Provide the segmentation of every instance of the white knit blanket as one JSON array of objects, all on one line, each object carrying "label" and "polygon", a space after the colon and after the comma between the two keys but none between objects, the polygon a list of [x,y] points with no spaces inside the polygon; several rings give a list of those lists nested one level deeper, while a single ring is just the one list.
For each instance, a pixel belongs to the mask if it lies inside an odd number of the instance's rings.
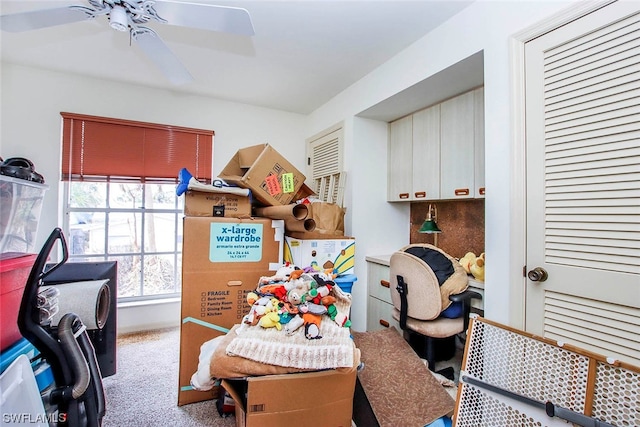
[{"label": "white knit blanket", "polygon": [[[330,369],[353,366],[354,347],[349,328],[339,326],[326,315],[323,315],[320,329],[321,339],[306,339],[303,326],[291,336],[287,336],[283,330],[279,331],[275,328],[263,328],[257,325],[237,328],[238,335],[227,346],[226,353],[230,356],[238,356],[264,363],[280,366],[307,369]],[[337,300],[335,304],[339,312],[348,315],[351,304],[351,295],[343,292],[335,285],[334,294]]]}]

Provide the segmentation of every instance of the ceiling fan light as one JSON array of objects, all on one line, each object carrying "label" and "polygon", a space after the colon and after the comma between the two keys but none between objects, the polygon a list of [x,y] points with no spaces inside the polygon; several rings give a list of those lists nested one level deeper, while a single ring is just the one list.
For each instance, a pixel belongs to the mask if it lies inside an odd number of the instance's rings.
[{"label": "ceiling fan light", "polygon": [[114,29],[118,31],[127,31],[128,27],[128,22],[127,13],[124,7],[119,5],[114,6],[109,15],[110,26]]}]

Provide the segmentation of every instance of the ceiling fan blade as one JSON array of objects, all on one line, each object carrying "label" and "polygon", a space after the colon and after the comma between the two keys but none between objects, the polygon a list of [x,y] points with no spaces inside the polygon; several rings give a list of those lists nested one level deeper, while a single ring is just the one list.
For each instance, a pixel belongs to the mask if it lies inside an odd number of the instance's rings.
[{"label": "ceiling fan blade", "polygon": [[80,8],[66,7],[37,10],[0,16],[0,29],[11,32],[19,32],[39,29],[86,20],[91,17]]},{"label": "ceiling fan blade", "polygon": [[132,32],[132,38],[145,54],[163,73],[172,84],[181,85],[193,81],[193,78],[189,72],[175,55],[155,32],[148,30],[142,31],[138,31]]},{"label": "ceiling fan blade", "polygon": [[255,33],[251,19],[247,10],[242,8],[214,5],[157,0],[153,6],[159,17],[165,19],[169,25],[174,25],[207,30],[232,33],[242,35],[253,36]]}]

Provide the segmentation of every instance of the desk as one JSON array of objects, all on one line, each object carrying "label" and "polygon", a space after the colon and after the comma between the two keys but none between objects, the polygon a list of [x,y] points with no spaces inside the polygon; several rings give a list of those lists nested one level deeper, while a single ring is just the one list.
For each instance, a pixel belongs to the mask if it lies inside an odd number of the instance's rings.
[{"label": "desk", "polygon": [[[389,287],[390,285],[390,255],[372,255],[364,257],[367,262],[367,331],[373,331],[395,326],[398,331],[401,330],[397,321],[392,318],[392,305]],[[484,310],[484,283],[469,276],[469,289],[478,292],[483,296],[482,300],[472,299],[472,307],[481,312]]]}]

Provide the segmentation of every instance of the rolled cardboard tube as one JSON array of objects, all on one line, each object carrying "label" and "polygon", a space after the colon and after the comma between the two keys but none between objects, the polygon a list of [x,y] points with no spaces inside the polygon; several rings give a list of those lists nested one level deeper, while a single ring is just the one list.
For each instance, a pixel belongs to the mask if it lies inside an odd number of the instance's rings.
[{"label": "rolled cardboard tube", "polygon": [[285,220],[285,230],[290,231],[309,232],[315,230],[316,226],[315,220],[309,218],[304,220]]},{"label": "rolled cardboard tube", "polygon": [[298,204],[294,203],[294,204],[279,206],[272,206],[256,208],[256,216],[285,220],[296,220],[300,221],[306,219],[309,211],[306,204]]}]

